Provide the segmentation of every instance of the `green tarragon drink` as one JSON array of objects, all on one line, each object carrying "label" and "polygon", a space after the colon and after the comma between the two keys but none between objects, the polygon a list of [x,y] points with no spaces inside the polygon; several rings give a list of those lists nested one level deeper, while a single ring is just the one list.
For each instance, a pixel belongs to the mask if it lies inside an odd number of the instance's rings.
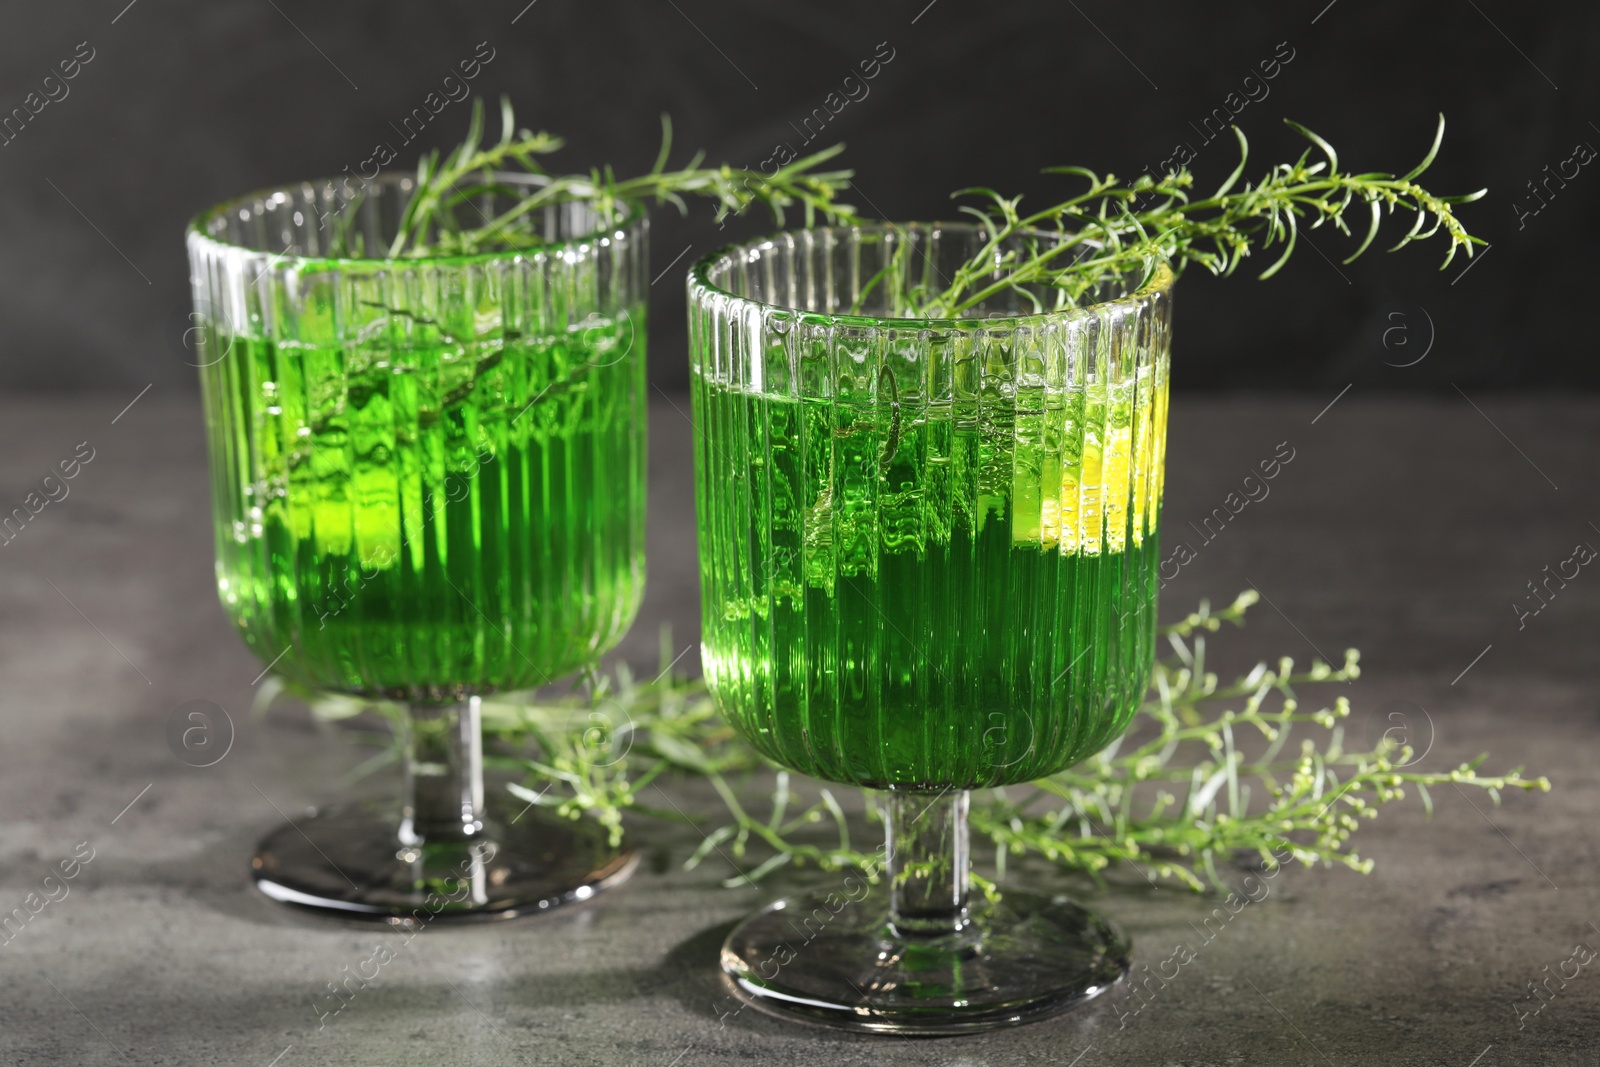
[{"label": "green tarragon drink", "polygon": [[[784,233],[710,254],[692,268],[688,290],[705,678],[719,711],[740,734],[784,768],[886,792],[880,888],[841,901],[839,892],[784,897],[729,931],[719,954],[724,974],[751,1004],[853,1030],[946,1035],[1010,1025],[1096,997],[1128,969],[1128,942],[1117,929],[1064,897],[1007,885],[997,901],[969,894],[968,790],[1042,778],[1094,754],[1125,730],[1147,687],[1152,665],[1170,339],[1171,273],[1161,267],[1112,275],[1069,304],[1046,290],[1008,283],[997,269],[1066,248],[1072,232],[1031,234],[1008,244],[974,223],[864,223]],[[937,309],[931,298],[958,282],[970,296]]]},{"label": "green tarragon drink", "polygon": [[728,383],[700,369],[694,384],[707,676],[720,710],[765,754],[787,767],[822,778],[880,788],[964,789],[1029,780],[1060,770],[1097,751],[1123,731],[1143,692],[1153,653],[1166,384],[1164,363],[1124,382],[1057,389],[984,383],[943,402],[916,401],[896,392],[886,371],[864,395],[794,398]]},{"label": "green tarragon drink", "polygon": [[374,309],[373,346],[272,342],[241,337],[213,339],[225,355],[203,370],[212,446],[219,586],[230,617],[256,653],[292,679],[322,689],[427,701],[541,684],[586,663],[621,636],[638,608],[644,573],[645,413],[642,308],[611,318],[592,316],[559,336],[534,339],[508,329],[462,344],[418,316]]},{"label": "green tarragon drink", "polygon": [[[646,430],[644,352],[649,229],[644,207],[620,197],[598,198],[527,165],[550,139],[517,132],[506,107],[502,140],[484,149],[481,108],[455,151],[424,156],[415,171],[307,182],[246,195],[203,212],[188,228],[196,346],[208,430],[219,593],[226,612],[265,669],[297,684],[301,695],[342,694],[387,700],[401,775],[397,802],[334,803],[279,826],[260,841],[249,863],[257,887],[271,899],[342,916],[409,925],[513,917],[588,898],[627,877],[638,858],[597,822],[545,815],[485,781],[482,736],[484,693],[542,685],[595,661],[618,642],[639,607],[643,580]],[[521,172],[494,167],[513,156]]]}]

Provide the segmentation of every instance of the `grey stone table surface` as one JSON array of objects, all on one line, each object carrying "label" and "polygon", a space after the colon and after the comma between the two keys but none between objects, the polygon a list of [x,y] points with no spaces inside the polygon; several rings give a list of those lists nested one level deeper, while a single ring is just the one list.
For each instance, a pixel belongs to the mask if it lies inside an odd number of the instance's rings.
[{"label": "grey stone table surface", "polygon": [[[716,976],[716,947],[730,923],[784,886],[723,890],[716,865],[681,870],[691,840],[663,829],[630,883],[565,912],[489,926],[425,930],[339,1015],[320,1027],[312,1000],[391,933],[308,918],[258,896],[245,872],[251,844],[289,813],[339,796],[361,750],[289,713],[254,720],[247,712],[261,668],[227,626],[214,594],[205,463],[198,400],[183,395],[85,398],[9,397],[0,402],[0,512],[22,505],[58,461],[93,451],[68,487],[0,548],[0,913],[23,907],[60,861],[93,857],[0,945],[0,1061],[9,1064],[648,1064],[1301,1064],[1472,1065],[1600,1063],[1600,965],[1572,963],[1580,943],[1600,947],[1600,842],[1594,750],[1600,735],[1600,574],[1586,567],[1533,615],[1512,608],[1582,541],[1600,546],[1600,403],[1571,397],[1380,399],[1354,392],[1338,398],[1174,398],[1165,519],[1167,546],[1186,540],[1193,552],[1162,596],[1166,615],[1255,586],[1268,598],[1244,630],[1213,643],[1222,672],[1263,658],[1362,648],[1364,676],[1350,687],[1352,731],[1384,728],[1373,716],[1391,700],[1416,704],[1432,746],[1420,766],[1440,769],[1487,750],[1493,769],[1522,764],[1553,779],[1552,793],[1511,796],[1497,809],[1480,794],[1441,789],[1431,820],[1413,798],[1364,828],[1356,840],[1377,869],[1288,871],[1265,900],[1244,909],[1135,1017],[1123,990],[1077,1014],[1009,1031],[949,1040],[899,1040],[834,1034],[731,1009]],[[648,667],[664,620],[687,648],[698,635],[687,402],[660,396],[652,409],[650,583],[645,609],[619,654]],[[1086,895],[1134,936],[1136,966],[1164,959],[1218,903],[1174,890],[1124,887]],[[222,704],[238,727],[234,749],[213,768],[189,768],[170,753],[164,731],[173,708],[195,698]],[[1285,442],[1294,455],[1269,488],[1208,541],[1200,522]],[[1530,1001],[1526,984],[1558,973],[1550,1000]],[[1041,869],[1030,878],[1079,885]]]}]

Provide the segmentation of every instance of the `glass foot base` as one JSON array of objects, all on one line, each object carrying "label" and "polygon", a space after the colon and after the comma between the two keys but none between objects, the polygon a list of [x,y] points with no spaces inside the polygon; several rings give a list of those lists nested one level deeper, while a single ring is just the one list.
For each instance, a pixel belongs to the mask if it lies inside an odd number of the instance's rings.
[{"label": "glass foot base", "polygon": [[571,821],[531,808],[512,820],[487,820],[482,834],[472,841],[402,845],[398,822],[391,814],[360,807],[339,807],[282,827],[262,840],[251,862],[257,888],[274,900],[356,919],[369,919],[402,925],[507,919],[547,911],[562,904],[585,900],[629,877],[639,860],[634,850],[611,848],[605,830],[588,820]]},{"label": "glass foot base", "polygon": [[744,921],[726,938],[721,966],[743,1000],[771,1013],[856,1031],[918,1035],[970,1033],[1020,1024],[1064,1011],[1102,994],[1128,972],[1129,942],[1119,929],[1064,897],[1008,889],[996,905],[980,899],[971,904],[969,925],[958,934],[903,936],[890,927],[882,893],[855,903],[838,894],[783,899]]}]

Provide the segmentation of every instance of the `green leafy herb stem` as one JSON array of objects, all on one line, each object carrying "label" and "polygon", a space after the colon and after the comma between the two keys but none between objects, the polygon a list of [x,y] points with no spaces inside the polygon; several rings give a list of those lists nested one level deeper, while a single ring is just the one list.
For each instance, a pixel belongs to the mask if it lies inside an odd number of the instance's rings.
[{"label": "green leafy herb stem", "polygon": [[[845,147],[838,144],[793,161],[771,173],[728,165],[702,166],[705,153],[697,153],[684,168],[667,169],[672,143],[671,121],[663,115],[661,149],[649,173],[619,180],[608,165],[582,174],[551,174],[541,160],[564,146],[560,136],[517,128],[510,101],[502,98],[500,139],[486,143],[483,102],[475,103],[467,136],[449,153],[429,152],[418,163],[413,191],[383,258],[399,259],[537,247],[547,242],[537,223],[548,205],[589,202],[600,220],[620,220],[633,203],[669,203],[686,211],[689,196],[713,201],[718,221],[759,204],[767,208],[781,227],[789,211],[799,208],[808,227],[819,217],[841,222],[855,219],[855,209],[837,198],[848,186],[851,171],[821,169]],[[359,201],[354,199],[342,212],[330,255],[359,253],[350,231]],[[538,182],[510,184],[495,175],[519,171],[539,177]],[[482,209],[488,194],[498,194],[493,214]]]},{"label": "green leafy herb stem", "polygon": [[[1281,246],[1282,251],[1260,276],[1271,277],[1288,261],[1304,231],[1327,226],[1350,235],[1347,215],[1356,204],[1367,208],[1366,234],[1345,264],[1364,253],[1376,237],[1385,214],[1410,213],[1413,222],[1390,251],[1440,233],[1449,241],[1444,266],[1463,248],[1468,255],[1485,241],[1466,232],[1453,207],[1479,199],[1486,190],[1456,196],[1437,196],[1415,182],[1435,161],[1444,134],[1442,114],[1431,146],[1421,162],[1404,174],[1343,171],[1333,145],[1302,125],[1284,120],[1312,144],[1292,163],[1277,164],[1257,182],[1240,185],[1250,153],[1244,133],[1235,126],[1240,152],[1238,165],[1212,196],[1192,198],[1193,174],[1184,167],[1158,178],[1145,173],[1131,183],[1075,165],[1046,170],[1082,178],[1088,187],[1076,195],[1036,211],[1023,212],[1020,197],[1008,198],[987,187],[962,190],[955,197],[978,197],[987,203],[961,205],[960,211],[977,220],[989,239],[939,290],[912,284],[908,250],[888,283],[902,289],[895,301],[911,317],[957,317],[1010,289],[1022,293],[1042,312],[1076,305],[1087,294],[1093,298],[1108,279],[1146,281],[1161,263],[1178,273],[1196,264],[1215,274],[1230,275],[1253,251]],[[1313,149],[1323,158],[1312,162]]]},{"label": "green leafy herb stem", "polygon": [[[1524,777],[1520,766],[1498,774],[1480,774],[1486,755],[1441,772],[1416,770],[1413,750],[1384,737],[1371,749],[1348,746],[1344,726],[1352,710],[1344,695],[1312,708],[1301,703],[1300,688],[1358,678],[1359,655],[1350,649],[1338,667],[1317,660],[1302,670],[1286,657],[1225,684],[1206,667],[1207,637],[1226,624],[1239,626],[1258,594],[1248,590],[1220,611],[1206,605],[1163,631],[1172,653],[1157,661],[1150,690],[1125,737],[1075,768],[1023,786],[979,792],[971,802],[971,827],[995,846],[995,878],[975,876],[978,889],[992,893],[1010,861],[1033,856],[1102,882],[1115,864],[1127,864],[1127,875],[1196,890],[1223,886],[1222,866],[1288,852],[1303,866],[1339,864],[1366,874],[1373,863],[1354,852],[1351,841],[1362,824],[1413,789],[1431,813],[1431,789],[1445,784],[1483,789],[1496,804],[1506,790],[1549,791],[1548,779]],[[704,837],[685,863],[692,868],[716,856],[730,859],[729,887],[757,882],[787,865],[862,870],[872,881],[881,876],[881,809],[874,794],[864,791],[857,805],[874,829],[863,847],[840,798],[828,786],[803,784],[758,756],[718,716],[702,681],[676,677],[668,666],[654,681],[640,682],[623,666],[609,679],[590,672],[586,692],[554,697],[504,693],[486,701],[484,720],[489,765],[521,776],[510,788],[516,796],[574,818],[595,818],[620,841],[628,814],[692,823]],[[684,810],[671,787],[697,779],[709,781],[721,810]],[[301,692],[323,720],[347,719],[375,705]],[[395,742],[384,733],[382,751],[358,770],[367,773],[399,758]],[[669,663],[670,641],[663,637],[663,663]],[[277,681],[267,700],[284,690]]]}]

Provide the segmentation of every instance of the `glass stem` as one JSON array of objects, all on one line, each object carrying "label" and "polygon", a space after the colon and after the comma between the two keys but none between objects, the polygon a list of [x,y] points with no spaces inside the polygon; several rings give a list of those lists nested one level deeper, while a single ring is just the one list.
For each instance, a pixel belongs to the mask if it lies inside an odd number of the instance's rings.
[{"label": "glass stem", "polygon": [[888,808],[887,863],[890,891],[890,923],[896,932],[905,936],[940,936],[961,931],[967,925],[968,873],[969,860],[968,821],[969,793],[953,790],[940,793],[890,792]]},{"label": "glass stem", "polygon": [[403,818],[400,835],[404,845],[474,840],[482,833],[484,801],[480,698],[474,697],[453,705],[410,705],[406,719]]}]

